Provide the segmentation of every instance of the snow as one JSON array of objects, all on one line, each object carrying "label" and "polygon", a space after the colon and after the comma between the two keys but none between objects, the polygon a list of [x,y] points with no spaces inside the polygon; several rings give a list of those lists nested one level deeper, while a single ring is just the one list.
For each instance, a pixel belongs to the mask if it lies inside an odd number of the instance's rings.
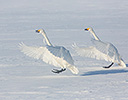
[{"label": "snow", "polygon": [[[117,48],[120,54],[128,66],[128,56],[127,52],[128,48],[128,34],[127,36],[128,30],[128,22],[127,18],[128,14],[128,0],[108,0],[104,1],[98,0],[37,0],[20,0],[22,1],[14,0],[2,0],[0,3],[0,100],[65,100],[128,100],[128,68],[122,68],[115,64],[112,68],[108,69],[101,68],[103,66],[108,65],[111,63],[82,57],[79,57],[73,50],[71,46],[74,42],[79,46],[83,47],[91,44],[90,37],[89,33],[84,31],[83,29],[91,26],[95,31],[101,40],[113,43]],[[69,50],[72,56],[75,61],[75,65],[79,70],[79,75],[74,75],[68,70],[60,74],[55,74],[50,71],[56,67],[46,64],[40,60],[35,60],[26,56],[22,53],[20,51],[18,47],[19,43],[23,42],[27,45],[34,46],[43,46],[43,37],[39,34],[35,33],[35,29],[44,28],[52,44],[59,46],[63,46]]]}]

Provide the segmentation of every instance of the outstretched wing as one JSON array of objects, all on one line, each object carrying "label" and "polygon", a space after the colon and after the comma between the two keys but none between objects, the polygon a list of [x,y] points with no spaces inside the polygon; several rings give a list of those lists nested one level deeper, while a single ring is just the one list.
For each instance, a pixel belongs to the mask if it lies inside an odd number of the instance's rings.
[{"label": "outstretched wing", "polygon": [[47,48],[53,55],[57,57],[62,58],[69,63],[69,64],[74,65],[74,60],[73,60],[71,55],[69,51],[62,46],[47,46]]},{"label": "outstretched wing", "polygon": [[22,52],[26,55],[35,59],[41,59],[42,57],[45,53],[46,52],[46,48],[44,47],[32,47],[28,46],[23,43],[21,43],[20,42],[19,47],[21,51]]},{"label": "outstretched wing", "polygon": [[[111,58],[111,61],[119,61],[117,62],[121,61],[119,59],[120,55],[119,55],[118,51],[114,45],[110,43],[106,43],[99,40],[92,40],[92,42],[93,42],[96,49],[102,53],[103,53],[109,57],[110,58]],[[110,61],[110,59],[108,60]]]},{"label": "outstretched wing", "polygon": [[95,48],[101,52],[105,54],[107,54],[109,45],[107,44],[109,43],[105,43],[99,40],[91,39],[93,40],[91,40],[94,45]]},{"label": "outstretched wing", "polygon": [[78,74],[79,71],[78,70],[73,64],[73,60],[68,50],[67,50],[63,47],[58,47],[60,46],[56,47],[51,46],[43,47],[31,47],[26,45],[22,43],[19,45],[21,52],[22,52],[28,56],[36,59],[40,59],[47,63],[55,66],[58,67],[66,68],[66,67],[70,69],[72,73],[77,74]]},{"label": "outstretched wing", "polygon": [[21,51],[22,52],[26,55],[33,58],[37,59],[41,59],[42,60],[46,63],[59,67],[60,67],[60,65],[56,60],[57,58],[49,52],[47,48],[45,47],[31,47],[26,45],[22,43],[19,45],[19,47]]},{"label": "outstretched wing", "polygon": [[78,55],[86,57],[93,58],[100,60],[104,60],[109,61],[111,60],[110,57],[98,50],[94,47],[93,46],[86,48],[79,48],[78,46],[74,46],[74,50],[76,51]]}]

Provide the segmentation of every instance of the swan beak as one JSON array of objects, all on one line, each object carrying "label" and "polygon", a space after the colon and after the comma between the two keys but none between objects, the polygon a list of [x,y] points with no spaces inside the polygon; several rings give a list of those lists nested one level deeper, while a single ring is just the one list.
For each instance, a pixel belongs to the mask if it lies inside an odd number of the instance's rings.
[{"label": "swan beak", "polygon": [[41,30],[36,30],[37,33],[41,32],[39,31]]},{"label": "swan beak", "polygon": [[86,28],[85,31],[89,31],[89,28]]}]

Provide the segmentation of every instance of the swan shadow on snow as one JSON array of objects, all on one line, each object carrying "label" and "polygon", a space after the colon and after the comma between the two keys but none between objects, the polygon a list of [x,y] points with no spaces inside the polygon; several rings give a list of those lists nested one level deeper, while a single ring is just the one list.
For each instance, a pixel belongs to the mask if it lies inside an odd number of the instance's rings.
[{"label": "swan shadow on snow", "polygon": [[96,75],[100,75],[111,74],[124,73],[128,73],[128,70],[124,69],[113,69],[109,70],[101,70],[95,71],[91,71],[81,74],[81,76],[85,76]]}]

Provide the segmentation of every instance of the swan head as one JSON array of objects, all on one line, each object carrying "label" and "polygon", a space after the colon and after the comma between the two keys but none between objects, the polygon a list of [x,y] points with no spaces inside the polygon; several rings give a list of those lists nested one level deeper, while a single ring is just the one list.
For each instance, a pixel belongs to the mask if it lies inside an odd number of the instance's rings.
[{"label": "swan head", "polygon": [[35,31],[38,33],[42,33],[46,32],[42,29],[40,29]]},{"label": "swan head", "polygon": [[90,27],[88,28],[86,28],[85,31],[90,31],[94,30]]},{"label": "swan head", "polygon": [[88,27],[90,28],[86,28],[85,31],[89,31],[93,36],[95,40],[100,40],[96,34],[95,33],[92,27]]}]

